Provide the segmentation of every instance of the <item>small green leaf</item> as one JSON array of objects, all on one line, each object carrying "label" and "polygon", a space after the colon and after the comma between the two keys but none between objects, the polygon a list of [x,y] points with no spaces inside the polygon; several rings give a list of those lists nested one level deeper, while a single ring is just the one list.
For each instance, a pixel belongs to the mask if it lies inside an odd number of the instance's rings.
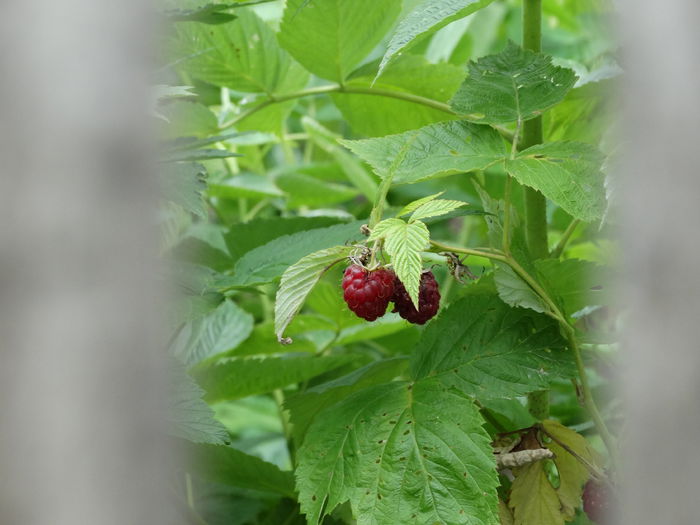
[{"label": "small green leaf", "polygon": [[545,388],[555,379],[575,375],[575,367],[570,354],[563,350],[564,343],[556,323],[547,317],[507,306],[497,295],[487,289],[472,291],[446,308],[424,331],[411,356],[411,376],[416,379],[437,376],[447,385],[458,389],[466,394],[486,398],[514,397]]},{"label": "small green leaf", "polygon": [[364,389],[319,413],[310,427],[299,451],[296,475],[300,504],[309,524],[316,524],[340,504],[349,500],[358,523],[379,525],[451,523],[498,524],[497,494],[496,489],[498,482],[489,435],[482,429],[483,419],[473,402],[456,390],[446,388],[432,378],[414,383],[395,382]]},{"label": "small green leaf", "polygon": [[160,173],[160,177],[163,188],[164,197],[182,207],[182,208],[203,218],[206,216],[205,206],[202,195],[206,187],[205,181],[207,173],[202,165],[195,163],[188,162],[186,163],[176,163],[171,165],[163,166]]},{"label": "small green leaf", "polygon": [[354,0],[350,2],[343,0],[287,0],[279,35],[280,44],[311,72],[322,78],[342,82],[348,75],[382,39],[400,13],[401,3],[394,0]]},{"label": "small green leaf", "polygon": [[487,56],[469,64],[469,75],[451,101],[453,109],[465,115],[470,115],[473,120],[495,124],[523,121],[536,117],[562,100],[575,83],[577,77],[571,70],[553,65],[549,56],[522,49],[511,41],[501,53]]},{"label": "small green leaf", "polygon": [[533,188],[539,191],[572,216],[587,222],[600,219],[605,210],[606,198],[604,182],[605,178],[601,170],[604,157],[596,148],[588,144],[573,142],[555,142],[531,147],[519,153],[515,159],[506,161],[506,170],[522,184]]},{"label": "small green leaf", "polygon": [[564,525],[565,520],[560,509],[560,502],[556,492],[548,480],[543,461],[536,461],[518,469],[511,490],[509,505],[513,510],[515,525]]},{"label": "small green leaf", "polygon": [[210,314],[186,324],[182,329],[173,343],[171,349],[173,355],[186,365],[191,366],[217,354],[232,350],[250,335],[253,327],[253,317],[231,301],[224,301]]},{"label": "small green leaf", "polygon": [[385,249],[390,256],[394,271],[405,287],[414,305],[418,309],[420,282],[422,271],[421,252],[429,246],[429,232],[425,224],[419,221],[407,223],[400,219],[393,218],[382,221],[375,226],[369,238],[370,241],[381,239],[385,240]]},{"label": "small green leaf", "polygon": [[505,143],[497,131],[491,127],[460,121],[433,124],[419,129],[385,137],[359,140],[342,140],[341,143],[371,165],[377,175],[384,179],[393,174],[392,184],[413,183],[430,178],[482,169],[503,160],[507,154]]},{"label": "small green leaf", "polygon": [[201,444],[188,447],[184,451],[189,469],[205,479],[217,483],[242,488],[275,493],[294,498],[294,480],[291,471],[281,471],[277,466],[245,453],[229,446]]},{"label": "small green leaf", "polygon": [[253,395],[268,393],[275,389],[287,387],[288,385],[305,381],[330,370],[337,368],[355,359],[352,355],[315,356],[311,355],[279,355],[277,356],[230,358],[222,359],[213,364],[196,369],[193,373],[198,382],[206,392],[205,399],[209,402],[237,399]]},{"label": "small green leaf", "polygon": [[540,313],[547,312],[549,309],[547,305],[539,295],[524,281],[514,271],[511,267],[506,264],[497,264],[494,273],[494,281],[500,297],[506,304],[516,307],[528,308]]},{"label": "small green leaf", "polygon": [[354,248],[347,246],[336,246],[307,255],[291,266],[284,273],[276,296],[275,309],[275,332],[279,340],[283,340],[283,334],[286,328],[301,307],[307,295],[325,272],[331,267],[349,256]]},{"label": "small green leaf", "polygon": [[418,220],[445,215],[460,207],[467,205],[467,202],[452,200],[438,199],[425,203],[416,209],[411,216],[408,222],[413,222]]},{"label": "small green leaf", "polygon": [[438,193],[421,198],[413,201],[408,204],[401,209],[401,211],[396,214],[397,217],[401,217],[410,213],[414,211],[418,208],[424,204],[429,202],[441,196],[445,192],[443,191]]},{"label": "small green leaf", "polygon": [[431,0],[422,3],[400,22],[389,43],[388,48],[382,60],[377,76],[379,77],[393,57],[405,51],[412,45],[432,34],[453,21],[466,16],[490,4],[494,0]]}]

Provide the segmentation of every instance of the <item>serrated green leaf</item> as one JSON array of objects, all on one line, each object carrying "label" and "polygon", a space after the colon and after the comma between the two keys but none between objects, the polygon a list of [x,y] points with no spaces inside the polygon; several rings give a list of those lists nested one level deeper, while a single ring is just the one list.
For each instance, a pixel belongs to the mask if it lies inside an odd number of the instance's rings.
[{"label": "serrated green leaf", "polygon": [[438,193],[421,198],[413,201],[408,204],[401,209],[396,215],[397,217],[401,217],[410,213],[414,211],[418,208],[424,204],[429,202],[441,196],[445,192],[443,191]]},{"label": "serrated green leaf", "polygon": [[577,80],[573,71],[553,65],[549,56],[522,49],[511,41],[501,53],[487,56],[469,64],[469,75],[451,101],[453,109],[476,120],[493,124],[499,124],[526,120],[539,116],[546,110],[561,101]]},{"label": "serrated green leaf", "polygon": [[177,163],[164,166],[160,174],[164,197],[169,200],[177,204],[187,211],[195,214],[203,218],[206,216],[205,206],[202,195],[206,187],[205,181],[207,172],[202,165],[189,162],[187,163]]},{"label": "serrated green leaf", "polygon": [[342,140],[341,143],[371,165],[377,175],[384,179],[393,174],[393,184],[412,183],[429,178],[483,169],[504,159],[507,154],[505,143],[499,134],[491,127],[460,121],[433,124],[419,129],[385,137],[360,140]]},{"label": "serrated green leaf", "polygon": [[189,446],[184,450],[188,471],[195,473],[204,479],[225,485],[280,494],[289,497],[295,497],[293,474],[289,471],[282,471],[277,466],[245,453],[229,446],[200,444]]},{"label": "serrated green leaf", "polygon": [[417,310],[418,308],[420,282],[422,271],[421,252],[428,247],[430,234],[425,224],[419,221],[408,223],[400,219],[392,218],[379,222],[373,230],[369,238],[370,241],[384,239],[384,246],[391,259],[394,271],[403,284]]},{"label": "serrated green leaf", "polygon": [[458,208],[459,208],[468,204],[465,202],[453,200],[437,199],[423,204],[414,211],[409,220],[411,222],[423,219],[440,216],[449,213]]},{"label": "serrated green leaf", "polygon": [[566,314],[570,316],[589,306],[596,306],[608,304],[610,297],[610,277],[602,266],[592,262],[576,259],[557,260],[553,259],[545,259],[534,262],[537,270],[544,278],[548,287],[556,299],[560,301]]},{"label": "serrated green leaf", "polygon": [[375,94],[349,93],[335,93],[330,96],[355,134],[367,137],[377,137],[413,130],[437,122],[456,119],[456,116],[447,111],[388,96],[378,96],[378,90],[398,95],[411,94],[446,104],[460,85],[464,77],[463,68],[447,63],[430,64],[423,56],[404,55],[389,66],[377,81],[373,82],[377,67],[377,61],[363,66],[352,74],[345,84],[349,90],[374,90]]},{"label": "serrated green leaf", "polygon": [[560,509],[560,503],[556,492],[548,480],[542,461],[536,461],[518,469],[512,485],[509,505],[513,510],[515,525],[563,525],[565,521]]},{"label": "serrated green leaf", "polygon": [[285,407],[290,410],[291,420],[293,425],[292,430],[296,446],[300,446],[308,428],[318,414],[326,408],[339,402],[356,392],[365,388],[390,381],[400,375],[405,369],[408,362],[405,357],[385,359],[377,362],[371,363],[337,379],[313,387],[300,394],[286,400]]},{"label": "serrated green leaf", "polygon": [[519,153],[515,159],[506,161],[506,170],[522,184],[533,188],[539,191],[572,216],[587,222],[600,219],[605,210],[606,198],[604,183],[605,179],[601,169],[604,156],[593,146],[575,142],[555,142],[531,147]]},{"label": "serrated green leaf", "polygon": [[331,356],[295,355],[230,358],[222,359],[208,366],[196,369],[193,374],[206,393],[205,399],[209,402],[238,399],[252,395],[262,394],[310,379],[327,371],[332,370],[349,362],[355,358],[353,355]]},{"label": "serrated green leaf", "polygon": [[570,354],[563,349],[564,342],[554,321],[544,316],[512,308],[503,303],[495,293],[478,290],[465,296],[444,309],[423,333],[411,356],[411,376],[416,379],[437,375],[447,385],[455,387],[466,394],[483,398],[515,397],[548,387],[553,379],[575,375],[575,367]]},{"label": "serrated green leaf", "polygon": [[279,237],[262,246],[248,252],[236,262],[232,285],[243,286],[251,286],[271,282],[282,275],[286,269],[307,254],[329,248],[338,245],[361,239],[360,227],[363,221],[355,221],[350,223],[304,231]]},{"label": "serrated green leaf", "polygon": [[276,296],[275,309],[275,332],[279,340],[282,340],[284,331],[293,318],[300,309],[307,295],[325,272],[331,267],[349,256],[354,248],[347,246],[336,246],[307,255],[285,270]]},{"label": "serrated green leaf", "polygon": [[187,373],[180,363],[174,362],[169,366],[168,377],[171,386],[168,397],[168,405],[166,418],[168,423],[168,431],[171,435],[197,443],[224,444],[229,440],[229,435],[225,427],[214,418],[214,413],[203,399],[204,392]]},{"label": "serrated green leaf", "polygon": [[398,54],[404,52],[411,46],[453,21],[466,16],[490,4],[494,0],[431,0],[422,3],[400,22],[389,43],[388,48],[382,60],[377,76],[379,77],[392,59]]},{"label": "serrated green leaf", "polygon": [[437,380],[430,379],[414,383],[397,382],[368,388],[321,412],[312,424],[299,451],[296,478],[302,510],[307,516],[308,523],[314,524],[340,504],[349,499],[358,524],[394,525],[398,523],[470,523],[482,525],[498,525],[496,487],[498,483],[489,435],[482,429],[483,421],[474,403],[457,391],[445,388]]},{"label": "serrated green leaf", "polygon": [[528,308],[540,313],[548,312],[549,308],[542,298],[524,281],[515,272],[511,267],[506,264],[498,264],[494,273],[494,281],[500,297],[503,301],[509,305],[517,307]]},{"label": "serrated green leaf", "polygon": [[189,57],[179,65],[193,76],[211,84],[230,88],[244,92],[276,94],[286,93],[303,88],[308,80],[308,74],[279,45],[274,31],[251,10],[244,8],[236,10],[237,20],[223,25],[210,26],[194,23],[179,24],[175,26],[172,47],[176,58]]},{"label": "serrated green leaf", "polygon": [[311,72],[323,78],[342,82],[348,75],[382,39],[400,13],[401,3],[394,0],[356,0],[349,2],[342,0],[287,0],[279,35],[280,44]]},{"label": "serrated green leaf", "polygon": [[163,128],[162,137],[166,140],[181,137],[194,137],[201,138],[218,133],[219,131],[217,120],[212,111],[202,104],[185,100],[174,100],[167,104],[160,107],[159,109],[163,116],[169,121]]},{"label": "serrated green leaf", "polygon": [[253,317],[231,301],[224,301],[210,314],[186,324],[180,332],[171,347],[172,354],[187,366],[192,366],[210,357],[233,349],[250,335],[253,327]]}]

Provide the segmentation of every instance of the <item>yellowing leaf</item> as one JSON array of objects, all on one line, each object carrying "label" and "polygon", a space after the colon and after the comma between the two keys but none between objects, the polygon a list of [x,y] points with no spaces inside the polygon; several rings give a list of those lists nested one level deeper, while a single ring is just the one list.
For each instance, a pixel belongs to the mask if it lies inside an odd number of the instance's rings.
[{"label": "yellowing leaf", "polygon": [[541,460],[518,469],[512,486],[509,505],[513,510],[515,525],[563,525],[565,521],[561,511],[559,498],[555,489],[550,483],[544,470],[544,464]]}]

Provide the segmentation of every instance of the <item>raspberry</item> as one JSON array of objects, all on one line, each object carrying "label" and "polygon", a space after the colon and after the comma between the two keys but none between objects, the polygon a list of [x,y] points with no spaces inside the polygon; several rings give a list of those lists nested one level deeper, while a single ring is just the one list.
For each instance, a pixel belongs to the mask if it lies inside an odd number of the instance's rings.
[{"label": "raspberry", "polygon": [[419,291],[419,310],[415,308],[408,293],[400,280],[396,277],[394,293],[392,300],[395,304],[395,310],[399,313],[401,317],[412,323],[421,325],[426,323],[430,319],[435,316],[439,308],[440,296],[438,285],[432,272],[429,271],[422,273]]},{"label": "raspberry", "polygon": [[384,314],[394,291],[395,275],[393,271],[381,268],[370,272],[358,264],[354,264],[346,268],[342,282],[344,293],[344,299],[350,308],[356,315],[369,321],[373,321]]},{"label": "raspberry", "polygon": [[608,487],[593,480],[589,480],[584,487],[583,496],[583,508],[590,520],[596,523],[601,524],[606,523],[611,504],[610,492]]}]

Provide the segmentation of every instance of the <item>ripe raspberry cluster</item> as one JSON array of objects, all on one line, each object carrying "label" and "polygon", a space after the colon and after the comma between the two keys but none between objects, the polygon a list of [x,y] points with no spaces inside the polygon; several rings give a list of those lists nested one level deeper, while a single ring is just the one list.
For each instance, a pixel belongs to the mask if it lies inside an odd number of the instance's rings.
[{"label": "ripe raspberry cluster", "polygon": [[357,264],[352,264],[345,271],[342,283],[345,301],[349,307],[356,315],[369,321],[373,321],[382,316],[386,312],[389,302],[394,302],[395,307],[393,311],[398,312],[401,317],[415,324],[424,324],[430,319],[435,316],[439,308],[440,296],[437,283],[433,274],[429,271],[422,274],[419,295],[419,309],[415,308],[403,284],[391,269],[381,268],[371,271]]}]

